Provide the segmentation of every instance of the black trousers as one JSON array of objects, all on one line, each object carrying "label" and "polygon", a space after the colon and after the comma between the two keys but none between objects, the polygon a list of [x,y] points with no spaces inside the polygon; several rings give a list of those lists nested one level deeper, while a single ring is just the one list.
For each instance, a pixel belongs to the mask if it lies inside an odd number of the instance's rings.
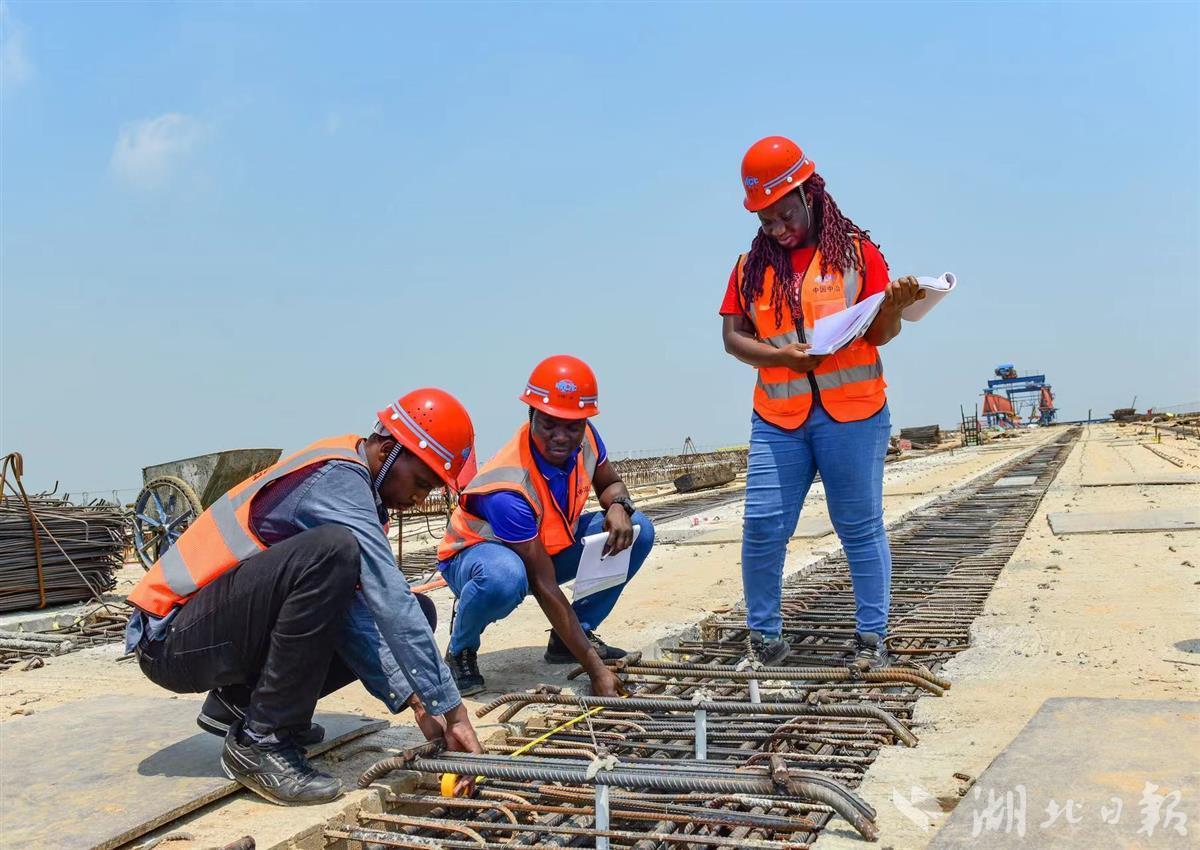
[{"label": "black trousers", "polygon": [[335,653],[335,639],[359,578],[360,548],[351,530],[330,524],[305,531],[267,549],[200,589],[177,613],[163,640],[143,642],[138,663],[146,676],[160,686],[178,693],[196,693],[224,686],[248,696],[247,726],[257,734],[285,733],[307,729],[319,698],[357,679]]}]

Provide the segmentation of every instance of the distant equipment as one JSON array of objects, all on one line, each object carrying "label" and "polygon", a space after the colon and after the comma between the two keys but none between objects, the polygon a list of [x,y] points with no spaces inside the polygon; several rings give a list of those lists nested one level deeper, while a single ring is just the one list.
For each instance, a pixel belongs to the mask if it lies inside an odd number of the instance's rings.
[{"label": "distant equipment", "polygon": [[963,446],[977,446],[981,444],[980,425],[978,415],[978,406],[977,404],[973,415],[968,415],[960,404],[960,415],[962,423],[961,427],[962,443]]},{"label": "distant equipment", "polygon": [[1040,425],[1049,425],[1056,419],[1057,410],[1051,386],[1047,382],[1045,374],[1032,374],[1020,375],[1013,364],[999,364],[994,370],[996,378],[988,380],[984,392],[984,415],[989,426],[1014,427],[1022,422],[1036,423]]},{"label": "distant equipment", "polygon": [[236,484],[276,463],[281,455],[281,449],[238,449],[204,455],[143,468],[144,486],[135,501],[132,519],[134,546],[138,559],[147,570],[174,544],[190,524],[207,508]]}]

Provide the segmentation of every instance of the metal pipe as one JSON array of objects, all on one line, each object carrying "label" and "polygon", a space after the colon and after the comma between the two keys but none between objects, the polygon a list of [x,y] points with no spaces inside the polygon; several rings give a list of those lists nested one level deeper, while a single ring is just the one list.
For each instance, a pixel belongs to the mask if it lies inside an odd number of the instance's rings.
[{"label": "metal pipe", "polygon": [[609,794],[609,786],[597,784],[594,791],[595,795],[594,807],[595,815],[595,827],[597,831],[596,842],[596,850],[609,850],[609,837],[608,832],[610,825]]}]

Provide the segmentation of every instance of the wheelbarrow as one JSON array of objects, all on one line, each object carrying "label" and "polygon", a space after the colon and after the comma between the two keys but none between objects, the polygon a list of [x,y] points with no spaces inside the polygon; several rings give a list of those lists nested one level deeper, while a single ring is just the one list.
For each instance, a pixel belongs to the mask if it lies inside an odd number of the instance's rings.
[{"label": "wheelbarrow", "polygon": [[276,463],[281,455],[281,449],[236,449],[179,460],[143,468],[143,486],[134,504],[132,523],[135,552],[144,569],[148,569],[158,560],[201,513],[236,484]]}]

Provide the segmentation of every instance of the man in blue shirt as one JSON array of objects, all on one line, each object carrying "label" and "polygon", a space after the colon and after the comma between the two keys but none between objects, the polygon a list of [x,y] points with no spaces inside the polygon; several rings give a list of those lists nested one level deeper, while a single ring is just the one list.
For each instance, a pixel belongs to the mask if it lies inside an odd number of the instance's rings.
[{"label": "man in blue shirt", "polygon": [[[486,688],[476,660],[484,628],[510,614],[530,592],[535,596],[551,624],[551,634],[544,658],[551,663],[579,662],[590,677],[594,694],[618,694],[621,685],[603,661],[623,657],[626,651],[606,644],[595,632],[614,607],[622,591],[643,564],[653,546],[654,530],[650,519],[635,509],[627,489],[608,461],[606,447],[589,419],[598,413],[596,381],[591,369],[578,358],[558,354],[537,365],[520,399],[529,405],[529,422],[471,479],[455,511],[438,553],[443,576],[458,598],[447,658],[461,693],[469,696]],[[608,531],[605,550],[610,555],[631,548],[629,570],[624,582],[568,603],[559,585],[576,578],[584,548],[583,538]],[[602,510],[584,514],[585,504],[594,493]]]},{"label": "man in blue shirt", "polygon": [[155,564],[129,596],[138,609],[130,619],[126,638],[145,675],[161,687],[180,693],[209,692],[198,723],[209,732],[227,730],[221,765],[226,774],[270,801],[285,804],[326,802],[342,794],[341,782],[309,765],[302,746],[320,739],[322,730],[310,723],[318,698],[357,679],[395,713],[412,704],[427,738],[443,737],[452,750],[480,752],[480,747],[453,679],[439,656],[430,623],[397,566],[386,532],[388,511],[413,507],[438,486],[452,486],[472,472],[474,432],[466,411],[450,394],[432,388],[411,392],[380,412],[374,432],[364,439],[351,435],[321,441],[238,485],[211,505]]}]

